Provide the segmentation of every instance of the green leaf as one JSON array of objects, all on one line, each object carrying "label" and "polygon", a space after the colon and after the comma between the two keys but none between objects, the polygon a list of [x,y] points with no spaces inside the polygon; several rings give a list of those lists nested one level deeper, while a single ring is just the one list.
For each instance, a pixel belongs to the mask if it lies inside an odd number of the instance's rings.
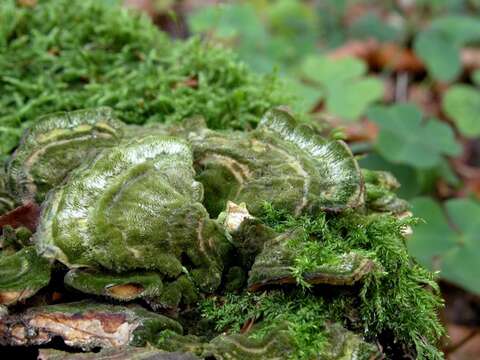
[{"label": "green leaf", "polygon": [[480,39],[480,22],[476,18],[465,16],[456,15],[441,17],[436,19],[432,22],[427,30],[423,31],[416,37],[414,47],[416,53],[425,63],[430,74],[435,78],[442,81],[452,81],[458,76],[461,70],[460,52],[460,48],[465,45],[472,42],[478,42]]},{"label": "green leaf", "polygon": [[349,29],[349,33],[350,37],[357,39],[366,39],[373,38],[378,40],[387,42],[390,41],[399,41],[403,35],[401,29],[398,28],[384,22],[377,14],[372,13],[368,13],[357,20],[353,22]]},{"label": "green leaf", "polygon": [[422,114],[418,108],[410,104],[401,104],[388,107],[386,106],[377,106],[370,109],[367,116],[379,126],[380,132],[377,140],[376,147],[379,153],[386,159],[394,163],[399,163],[411,165],[418,168],[430,168],[436,166],[443,161],[443,156],[446,155],[454,156],[460,154],[461,150],[460,146],[455,140],[452,129],[446,124],[434,119],[422,121]]},{"label": "green leaf", "polygon": [[478,259],[480,255],[480,224],[478,220],[480,216],[480,203],[470,199],[455,199],[446,202],[444,210],[434,200],[423,197],[412,201],[414,214],[425,219],[426,223],[417,227],[412,237],[408,242],[409,249],[419,262],[431,269],[440,271],[441,277],[457,284],[470,291],[480,294],[480,281],[478,277]]},{"label": "green leaf", "polygon": [[449,15],[451,16],[440,17],[432,21],[430,28],[432,30],[441,32],[454,43],[459,45],[463,45],[480,40],[480,23],[476,17],[457,15]]},{"label": "green leaf", "polygon": [[458,45],[457,45],[442,33],[438,31],[423,31],[415,38],[414,48],[417,55],[424,61],[429,72],[433,77],[439,80],[448,82],[454,80],[459,74],[461,70],[460,54]]},{"label": "green leaf", "polygon": [[346,82],[331,84],[329,88],[329,94],[326,103],[327,111],[340,117],[346,120],[354,120],[360,117],[367,109],[369,105],[382,97],[384,91],[383,84],[380,80],[373,78],[367,78],[350,82]]},{"label": "green leaf", "polygon": [[319,88],[302,82],[294,77],[287,77],[284,79],[285,83],[285,87],[288,94],[290,96],[294,99],[293,106],[293,110],[296,110],[300,112],[306,110],[308,111],[314,108],[315,105],[322,99],[324,95],[323,91]]},{"label": "green leaf", "polygon": [[309,79],[324,85],[327,86],[341,82],[348,81],[361,76],[364,75],[367,69],[365,63],[355,58],[351,57],[335,60],[326,57],[310,56],[305,59],[305,60],[301,68],[303,75]]},{"label": "green leaf", "polygon": [[480,120],[478,116],[480,112],[480,91],[468,85],[453,85],[447,92],[444,97],[442,105],[445,112],[456,124],[460,132],[465,136],[472,137],[480,135]]},{"label": "green leaf", "polygon": [[277,67],[284,71],[295,65],[306,55],[316,51],[317,29],[318,25],[315,14],[311,12],[308,6],[293,0],[281,0],[261,11],[255,7],[253,3],[212,5],[200,8],[188,17],[189,25],[193,33],[205,35],[220,43],[232,46],[244,61],[248,63],[252,68],[259,72],[271,72],[273,68]]},{"label": "green leaf", "polygon": [[448,162],[441,162],[437,168],[435,170],[436,175],[441,178],[448,184],[454,187],[460,187],[462,184],[461,180],[450,166]]},{"label": "green leaf", "polygon": [[251,5],[245,4],[234,4],[230,5],[221,5],[204,7],[188,16],[189,25],[194,33],[201,33],[213,31],[215,36],[219,38],[226,39],[240,36],[245,40],[249,40],[257,43],[264,40],[266,35],[264,27]]},{"label": "green leaf", "polygon": [[478,86],[480,86],[480,70],[477,70],[473,72],[471,76],[472,81]]},{"label": "green leaf", "polygon": [[290,58],[298,58],[303,56],[316,50],[316,42],[318,38],[318,28],[319,22],[314,12],[311,11],[311,7],[307,4],[296,0],[278,0],[269,4],[265,7],[264,12],[267,17],[266,21],[268,22],[267,26],[273,37],[283,40],[284,43],[289,45],[291,51]]},{"label": "green leaf", "polygon": [[367,68],[364,62],[354,58],[332,59],[325,57],[311,56],[306,58],[301,67],[302,76],[315,85],[324,92],[327,111],[332,114],[340,117],[345,120],[356,120],[363,115],[370,104],[382,98],[384,90],[383,83],[379,80],[373,77],[368,77],[364,76],[366,72]]},{"label": "green leaf", "polygon": [[274,54],[275,45],[271,40],[263,23],[262,23],[253,6],[249,4],[223,4],[218,5],[202,7],[188,17],[189,26],[194,34],[205,34],[217,41],[221,43],[233,44],[241,58],[249,64],[254,69],[260,72],[271,72],[274,66],[276,58]]}]

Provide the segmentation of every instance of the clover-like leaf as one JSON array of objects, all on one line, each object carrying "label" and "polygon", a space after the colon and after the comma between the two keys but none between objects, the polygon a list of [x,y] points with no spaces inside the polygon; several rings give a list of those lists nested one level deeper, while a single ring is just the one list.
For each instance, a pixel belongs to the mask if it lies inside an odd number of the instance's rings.
[{"label": "clover-like leaf", "polygon": [[378,40],[387,42],[400,41],[404,35],[403,31],[400,27],[390,24],[379,16],[369,11],[367,14],[360,17],[352,23],[348,31],[350,37],[357,39],[369,39],[373,38]]},{"label": "clover-like leaf", "polygon": [[465,44],[480,40],[480,24],[477,18],[471,16],[459,15],[448,15],[450,16],[439,17],[432,21],[429,28],[434,31],[441,31],[453,42],[459,44]]},{"label": "clover-like leaf", "polygon": [[335,83],[348,81],[360,77],[365,74],[367,67],[362,61],[352,57],[348,57],[340,59],[331,59],[327,57],[319,57],[311,56],[306,58],[302,66],[303,75],[316,82],[324,85],[327,87]]},{"label": "clover-like leaf", "polygon": [[344,119],[356,119],[366,111],[369,105],[377,100],[381,99],[384,89],[382,83],[378,80],[374,78],[368,78],[364,79],[359,79],[344,83],[332,84],[329,88],[329,93],[326,102],[327,111]]},{"label": "clover-like leaf", "polygon": [[425,31],[423,31],[416,37],[414,45],[415,51],[426,64],[428,70],[432,76],[439,80],[446,81],[452,81],[458,76],[461,70],[460,53],[460,48],[465,45],[471,42],[480,40],[480,24],[476,18],[465,16],[448,16],[435,19]]},{"label": "clover-like leaf", "polygon": [[286,86],[286,91],[291,95],[294,100],[292,104],[292,110],[300,112],[307,110],[313,109],[320,99],[324,98],[324,93],[322,89],[319,88],[314,85],[305,83],[298,79],[294,77],[285,77],[284,81]]},{"label": "clover-like leaf", "polygon": [[367,66],[361,61],[354,58],[332,59],[325,57],[315,57],[311,56],[306,59],[301,68],[302,73],[305,78],[317,85],[322,94],[323,93],[327,111],[346,120],[356,120],[365,112],[369,105],[378,100],[382,97],[384,90],[383,84],[377,79],[373,77],[365,77]]},{"label": "clover-like leaf", "polygon": [[444,81],[450,81],[456,78],[460,74],[461,67],[459,47],[449,39],[442,33],[438,31],[424,31],[419,34],[415,40],[414,47],[416,54],[424,61],[429,72],[436,79]]},{"label": "clover-like leaf", "polygon": [[376,145],[379,153],[386,159],[392,162],[412,165],[419,168],[429,168],[438,165],[443,159],[444,155],[454,156],[459,154],[461,150],[460,146],[455,140],[452,129],[446,124],[434,119],[422,121],[422,115],[419,109],[410,104],[400,104],[389,107],[385,106],[378,106],[371,108],[368,114],[369,118],[379,126],[380,130]]},{"label": "clover-like leaf", "polygon": [[480,294],[480,282],[478,276],[478,259],[480,252],[480,207],[480,203],[470,199],[455,199],[447,201],[443,210],[433,199],[423,197],[412,200],[414,214],[424,219],[427,223],[418,226],[415,230],[413,236],[408,242],[409,250],[421,264],[433,270],[440,270],[440,276],[445,279],[461,286],[470,291]]},{"label": "clover-like leaf", "polygon": [[460,132],[465,136],[472,137],[480,135],[480,120],[478,116],[480,109],[480,91],[468,85],[455,85],[448,90],[443,100],[443,108],[446,113],[456,124]]}]

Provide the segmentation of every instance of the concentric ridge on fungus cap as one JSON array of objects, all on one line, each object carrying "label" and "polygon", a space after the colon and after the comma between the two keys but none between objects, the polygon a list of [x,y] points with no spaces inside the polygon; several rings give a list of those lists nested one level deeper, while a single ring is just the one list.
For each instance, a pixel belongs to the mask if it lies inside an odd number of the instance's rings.
[{"label": "concentric ridge on fungus cap", "polygon": [[[328,210],[341,210],[362,205],[364,200],[363,195],[364,190],[363,179],[359,166],[347,144],[339,140],[328,141],[316,134],[307,125],[299,125],[295,119],[286,111],[279,109],[272,109],[265,114],[257,128],[258,132],[265,131],[275,133],[279,139],[285,140],[285,150],[291,144],[306,154],[308,160],[312,162],[319,179],[311,180],[312,184],[315,180],[319,181],[320,188],[315,189],[315,183],[312,187],[312,192],[318,191],[319,207]],[[275,143],[272,138],[272,144]]]},{"label": "concentric ridge on fungus cap", "polygon": [[307,213],[315,213],[321,210],[339,211],[363,205],[364,185],[362,175],[357,162],[346,144],[340,141],[328,141],[316,134],[308,127],[300,125],[285,110],[273,109],[265,114],[256,130],[249,132],[224,132],[201,129],[195,129],[188,136],[194,150],[197,178],[205,187],[205,205],[211,214],[217,214],[223,210],[229,200],[238,204],[245,203],[250,213],[256,216],[261,214],[265,201],[296,216]]},{"label": "concentric ridge on fungus cap", "polygon": [[[224,229],[211,219],[201,203],[203,194],[202,185],[194,180],[191,150],[187,143],[177,138],[154,135],[124,140],[118,146],[105,149],[92,161],[72,172],[67,181],[48,196],[44,204],[38,231],[35,236],[39,252],[45,256],[57,259],[70,267],[87,267],[122,273],[130,271],[145,270],[155,271],[171,280],[179,277],[184,271],[184,266],[188,265],[190,275],[203,291],[214,291],[220,283],[223,266],[223,257],[229,246]],[[188,258],[188,264],[182,263]]]},{"label": "concentric ridge on fungus cap", "polygon": [[33,247],[26,247],[12,254],[7,254],[4,249],[0,254],[0,305],[11,305],[23,300],[33,295],[39,290],[47,285],[50,280],[50,265],[47,260],[39,256]]},{"label": "concentric ridge on fungus cap", "polygon": [[68,112],[62,112],[46,115],[35,121],[29,129],[25,132],[20,144],[8,163],[7,172],[10,190],[17,197],[17,201],[26,201],[34,199],[41,202],[49,190],[60,184],[71,171],[93,157],[100,149],[117,144],[123,133],[122,129],[124,125],[114,117],[112,109],[106,108],[98,108]]}]

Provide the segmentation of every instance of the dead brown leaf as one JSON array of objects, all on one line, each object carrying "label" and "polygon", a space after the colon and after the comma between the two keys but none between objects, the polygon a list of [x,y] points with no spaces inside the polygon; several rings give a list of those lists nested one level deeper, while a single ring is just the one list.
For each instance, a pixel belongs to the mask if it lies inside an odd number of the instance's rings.
[{"label": "dead brown leaf", "polygon": [[22,226],[27,228],[31,231],[34,232],[37,226],[40,214],[40,209],[39,205],[34,202],[29,202],[25,204],[16,208],[0,217],[0,228],[6,226],[10,226],[14,228],[17,228]]},{"label": "dead brown leaf", "polygon": [[342,46],[332,51],[329,55],[332,58],[337,59],[350,56],[360,58],[367,62],[371,68],[382,69],[389,69],[395,71],[406,71],[416,73],[424,71],[424,66],[418,57],[414,54],[412,50],[395,43],[381,43],[374,39],[358,41],[355,40],[347,42]]}]

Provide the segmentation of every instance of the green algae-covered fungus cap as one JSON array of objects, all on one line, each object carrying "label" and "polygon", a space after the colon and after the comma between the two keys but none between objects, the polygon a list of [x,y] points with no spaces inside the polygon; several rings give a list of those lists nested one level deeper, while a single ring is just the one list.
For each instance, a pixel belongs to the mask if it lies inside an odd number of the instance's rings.
[{"label": "green algae-covered fungus cap", "polygon": [[174,282],[187,272],[202,291],[213,291],[219,286],[223,267],[223,258],[229,247],[223,227],[212,220],[201,203],[203,194],[202,184],[194,180],[191,150],[187,143],[179,139],[154,135],[140,138],[128,139],[115,147],[105,149],[92,161],[74,171],[66,182],[49,195],[44,203],[38,230],[35,236],[39,252],[45,256],[57,259],[71,268],[85,267],[93,269],[102,269],[119,273],[140,270],[154,271]]},{"label": "green algae-covered fungus cap", "polygon": [[340,141],[328,141],[315,134],[310,128],[298,124],[292,116],[285,111],[278,109],[273,109],[265,114],[256,130],[248,133],[234,132],[217,132],[205,130],[194,132],[189,136],[195,155],[195,166],[198,174],[197,179],[205,185],[205,205],[211,214],[217,214],[224,209],[228,200],[238,203],[245,203],[249,211],[256,216],[261,214],[265,201],[296,216],[307,213],[314,213],[320,210],[341,211],[363,205],[363,179],[358,164],[346,144]]},{"label": "green algae-covered fungus cap", "polygon": [[23,300],[33,295],[39,290],[48,284],[50,280],[50,265],[48,261],[37,254],[34,247],[25,247],[19,251],[11,254],[4,250],[0,252],[0,304],[5,305],[10,305]]},{"label": "green algae-covered fungus cap", "polygon": [[10,190],[21,201],[34,199],[41,202],[48,191],[62,182],[70,171],[74,169],[96,154],[100,149],[117,144],[122,135],[123,124],[115,118],[111,109],[107,108],[91,109],[56,113],[44,116],[34,122],[30,128],[25,132],[20,144],[8,164],[7,172]]}]

